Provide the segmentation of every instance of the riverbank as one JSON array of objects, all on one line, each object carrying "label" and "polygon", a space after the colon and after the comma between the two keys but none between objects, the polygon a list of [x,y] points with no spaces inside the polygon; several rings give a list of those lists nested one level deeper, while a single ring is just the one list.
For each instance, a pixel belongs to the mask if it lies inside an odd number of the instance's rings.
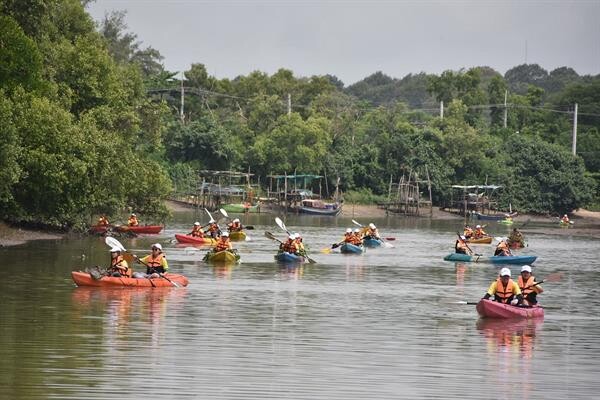
[{"label": "riverbank", "polygon": [[0,247],[19,245],[31,240],[55,240],[63,238],[64,234],[55,233],[38,230],[33,230],[14,227],[8,225],[0,221]]}]

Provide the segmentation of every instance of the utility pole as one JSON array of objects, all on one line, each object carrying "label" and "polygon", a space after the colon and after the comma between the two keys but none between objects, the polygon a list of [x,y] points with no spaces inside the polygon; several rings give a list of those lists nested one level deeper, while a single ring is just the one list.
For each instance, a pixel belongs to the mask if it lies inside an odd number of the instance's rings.
[{"label": "utility pole", "polygon": [[443,100],[441,101],[440,102],[440,119],[442,119],[443,121],[444,115],[444,104]]},{"label": "utility pole", "polygon": [[288,115],[288,116],[291,115],[291,95],[292,94],[288,93],[287,98]]},{"label": "utility pole", "polygon": [[577,139],[577,129],[578,109],[578,105],[579,104],[575,103],[574,108],[573,124],[572,141],[572,151],[573,155],[576,155]]},{"label": "utility pole", "polygon": [[181,73],[181,99],[180,103],[181,103],[180,111],[180,115],[181,123],[184,123],[184,81],[183,70]]},{"label": "utility pole", "polygon": [[504,110],[503,123],[503,127],[506,128],[507,128],[507,95],[508,91],[506,90],[505,89],[504,106]]}]

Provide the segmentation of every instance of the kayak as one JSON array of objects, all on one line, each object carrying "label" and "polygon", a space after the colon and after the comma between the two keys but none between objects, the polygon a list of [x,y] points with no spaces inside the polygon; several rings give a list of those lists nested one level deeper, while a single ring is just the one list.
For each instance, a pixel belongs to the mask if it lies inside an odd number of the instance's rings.
[{"label": "kayak", "polygon": [[383,243],[381,240],[372,238],[373,237],[365,237],[363,240],[363,245],[368,248],[382,247]]},{"label": "kayak", "polygon": [[221,262],[232,263],[239,262],[240,256],[232,251],[224,250],[216,253],[212,251],[208,252],[203,259],[206,262]]},{"label": "kayak", "polygon": [[215,240],[209,237],[195,237],[190,235],[184,234],[175,234],[175,236],[176,240],[180,243],[193,244],[199,244],[197,245],[206,244],[215,244],[216,242]]},{"label": "kayak", "polygon": [[475,244],[489,244],[492,242],[493,238],[490,236],[483,236],[485,237],[477,238],[471,238],[467,240],[468,243]]},{"label": "kayak", "polygon": [[362,254],[364,250],[364,248],[362,245],[360,246],[348,243],[344,243],[340,248],[340,252],[346,254]]},{"label": "kayak", "polygon": [[508,304],[500,303],[495,301],[482,299],[477,304],[476,309],[479,315],[484,318],[500,318],[504,319],[511,318],[543,318],[544,314],[544,310],[541,306],[523,307],[519,307]]},{"label": "kayak", "polygon": [[235,232],[231,232],[229,233],[229,237],[231,241],[245,241],[246,239],[246,233],[243,231],[237,231]]},{"label": "kayak", "polygon": [[108,230],[112,228],[112,225],[93,225],[92,227],[91,225],[88,231],[91,233],[104,233],[108,231]]},{"label": "kayak", "polygon": [[305,262],[305,258],[302,256],[295,254],[287,252],[280,252],[274,256],[275,260],[282,263],[301,263]]},{"label": "kayak", "polygon": [[145,278],[113,277],[104,276],[96,281],[89,273],[80,271],[72,271],[72,278],[77,286],[113,287],[117,286],[134,287],[171,287],[176,286],[172,283],[169,280],[180,286],[188,286],[188,280],[184,275],[165,273],[164,276],[170,280],[163,278],[155,278],[151,279]]},{"label": "kayak", "polygon": [[484,256],[470,255],[459,253],[452,253],[443,258],[447,261],[476,262],[487,262],[495,264],[533,264],[537,257],[537,256],[516,255],[508,256]]},{"label": "kayak", "polygon": [[511,225],[515,222],[511,219],[509,220],[506,219],[498,221],[498,223],[507,225]]},{"label": "kayak", "polygon": [[561,221],[560,220],[559,225],[562,228],[569,228],[571,224],[569,223],[571,222],[567,222]]},{"label": "kayak", "polygon": [[157,225],[144,225],[132,226],[122,225],[114,227],[115,231],[120,232],[132,232],[138,234],[158,234],[164,227]]}]

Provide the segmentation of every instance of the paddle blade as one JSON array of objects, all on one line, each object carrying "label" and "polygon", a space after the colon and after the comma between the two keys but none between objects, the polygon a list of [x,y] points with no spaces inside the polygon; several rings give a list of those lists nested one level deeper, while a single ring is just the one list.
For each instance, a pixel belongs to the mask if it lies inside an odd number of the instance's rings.
[{"label": "paddle blade", "polygon": [[556,272],[550,274],[543,279],[544,282],[558,282],[562,280],[563,273],[561,272]]},{"label": "paddle blade", "polygon": [[108,246],[112,248],[113,247],[119,248],[121,251],[125,252],[126,250],[124,246],[115,238],[113,237],[108,236],[106,237],[105,238],[105,242]]},{"label": "paddle blade", "polygon": [[363,227],[363,225],[356,221],[357,220],[352,219],[352,222],[356,225],[360,227]]},{"label": "paddle blade", "polygon": [[123,254],[123,258],[128,264],[132,264],[134,261],[134,257],[131,253],[125,252],[124,256]]},{"label": "paddle blade", "polygon": [[250,225],[248,226],[244,226],[244,229],[249,230],[254,230],[255,228],[255,227]]},{"label": "paddle blade", "polygon": [[397,239],[394,237],[386,237],[385,240],[389,241],[393,241]]},{"label": "paddle blade", "polygon": [[229,217],[226,211],[222,208],[218,210],[220,211],[220,212],[224,217],[229,218]]},{"label": "paddle blade", "polygon": [[276,224],[283,230],[287,232],[289,235],[289,232],[286,227],[282,220],[278,217],[276,217],[275,220]]},{"label": "paddle blade", "polygon": [[205,210],[208,215],[210,219],[209,223],[216,221],[214,219],[208,210],[205,207]]},{"label": "paddle blade", "polygon": [[330,254],[332,251],[332,249],[328,247],[326,248],[324,248],[320,250],[320,252],[326,254]]}]

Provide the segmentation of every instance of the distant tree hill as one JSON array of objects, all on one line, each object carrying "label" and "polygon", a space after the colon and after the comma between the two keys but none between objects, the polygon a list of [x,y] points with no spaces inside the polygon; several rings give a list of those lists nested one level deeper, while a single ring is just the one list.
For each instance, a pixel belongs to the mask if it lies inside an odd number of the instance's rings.
[{"label": "distant tree hill", "polygon": [[[428,90],[430,80],[438,75],[422,73],[415,74],[411,73],[400,79],[393,78],[379,70],[371,75],[345,88],[344,91],[360,100],[366,101],[373,105],[388,105],[397,102],[404,102],[412,108],[419,108],[435,106],[437,102],[435,98]],[[549,72],[537,64],[521,64],[510,69],[503,75],[489,66],[480,66],[469,69],[469,71],[477,71],[480,78],[480,88],[485,91],[494,77],[501,77],[505,80],[508,90],[521,95],[527,94],[530,84],[543,89],[545,98],[549,98],[565,89],[568,85],[590,83],[595,77],[588,75],[580,76],[574,69],[566,66],[557,68]],[[466,72],[462,68],[459,72]]]}]

